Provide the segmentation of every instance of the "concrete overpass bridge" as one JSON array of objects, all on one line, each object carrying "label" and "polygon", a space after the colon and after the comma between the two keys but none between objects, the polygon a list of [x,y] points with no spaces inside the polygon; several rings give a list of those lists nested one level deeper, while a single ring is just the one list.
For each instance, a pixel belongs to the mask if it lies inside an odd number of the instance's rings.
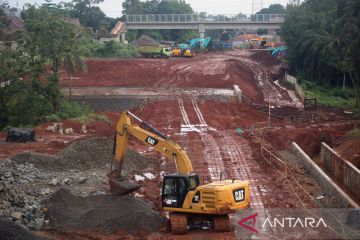
[{"label": "concrete overpass bridge", "polygon": [[200,37],[204,37],[206,30],[211,29],[280,29],[281,25],[284,21],[286,15],[280,14],[267,14],[245,15],[218,15],[218,16],[202,14],[147,14],[143,15],[126,15],[126,30],[137,29],[135,30],[144,29],[150,30],[152,29],[156,30],[161,29],[185,29],[198,30]]}]

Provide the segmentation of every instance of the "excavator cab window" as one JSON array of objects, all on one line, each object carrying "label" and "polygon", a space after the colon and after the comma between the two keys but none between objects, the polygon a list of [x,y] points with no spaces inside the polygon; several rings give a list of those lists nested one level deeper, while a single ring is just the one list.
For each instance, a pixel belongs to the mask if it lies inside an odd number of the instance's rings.
[{"label": "excavator cab window", "polygon": [[189,191],[194,191],[199,185],[199,179],[198,175],[193,175],[195,176],[189,176]]},{"label": "excavator cab window", "polygon": [[163,190],[162,194],[163,206],[166,207],[174,207],[181,208],[188,192],[189,191],[189,187],[188,178],[183,176],[168,176],[164,178]]}]

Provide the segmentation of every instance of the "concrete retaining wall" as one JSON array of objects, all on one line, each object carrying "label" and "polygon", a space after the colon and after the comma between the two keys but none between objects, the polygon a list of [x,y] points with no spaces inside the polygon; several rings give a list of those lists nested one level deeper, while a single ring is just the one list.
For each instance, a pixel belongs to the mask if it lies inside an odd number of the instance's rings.
[{"label": "concrete retaining wall", "polygon": [[343,159],[331,148],[325,143],[322,143],[321,146],[321,154],[320,152],[321,161],[327,171],[328,171],[340,182],[344,185],[347,190],[357,198],[357,200],[360,200],[360,170],[356,168],[353,164]]},{"label": "concrete retaining wall", "polygon": [[359,205],[354,201],[340,188],[336,184],[330,177],[326,175],[322,169],[315,163],[313,161],[294,141],[291,146],[291,150],[297,157],[299,162],[304,165],[305,169],[310,172],[310,175],[315,178],[325,193],[327,195],[335,197],[337,203],[339,208],[346,208],[350,207],[355,208],[359,208]]},{"label": "concrete retaining wall", "polygon": [[295,86],[295,90],[299,98],[301,99],[302,103],[304,103],[305,97],[305,92],[298,83],[296,78],[290,75],[286,74],[285,75],[285,81],[286,81],[294,85]]},{"label": "concrete retaining wall", "polygon": [[240,89],[238,85],[233,85],[234,94],[237,96],[239,102],[241,103],[242,101],[242,90]]}]

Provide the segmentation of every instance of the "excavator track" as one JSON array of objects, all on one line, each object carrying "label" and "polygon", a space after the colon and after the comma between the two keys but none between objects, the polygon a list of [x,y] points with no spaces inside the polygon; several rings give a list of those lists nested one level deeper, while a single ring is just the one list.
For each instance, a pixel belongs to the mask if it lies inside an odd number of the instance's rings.
[{"label": "excavator track", "polygon": [[182,235],[187,233],[187,215],[182,213],[174,213],[172,212],[168,215],[170,216],[171,230],[172,234],[177,235]]},{"label": "excavator track", "polygon": [[229,216],[227,215],[223,215],[225,216],[215,216],[213,219],[213,228],[214,232],[229,232],[231,229]]}]

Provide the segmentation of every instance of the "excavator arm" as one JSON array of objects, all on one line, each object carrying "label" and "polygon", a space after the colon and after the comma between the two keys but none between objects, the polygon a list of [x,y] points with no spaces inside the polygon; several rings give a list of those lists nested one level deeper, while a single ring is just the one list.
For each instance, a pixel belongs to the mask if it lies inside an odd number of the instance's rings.
[{"label": "excavator arm", "polygon": [[[153,147],[158,152],[169,159],[174,160],[176,165],[177,171],[180,174],[189,174],[193,172],[193,169],[191,161],[184,150],[182,149],[180,145],[164,135],[156,129],[140,119],[133,114],[127,111],[122,113],[116,127],[116,131],[114,147],[114,168],[110,174],[110,187],[113,193],[120,195],[127,194],[139,188],[139,186],[132,186],[130,182],[121,177],[121,172],[124,161],[124,156],[128,147],[128,140],[130,135],[134,137],[141,142]],[[132,122],[132,118],[138,121],[139,125]]]}]

